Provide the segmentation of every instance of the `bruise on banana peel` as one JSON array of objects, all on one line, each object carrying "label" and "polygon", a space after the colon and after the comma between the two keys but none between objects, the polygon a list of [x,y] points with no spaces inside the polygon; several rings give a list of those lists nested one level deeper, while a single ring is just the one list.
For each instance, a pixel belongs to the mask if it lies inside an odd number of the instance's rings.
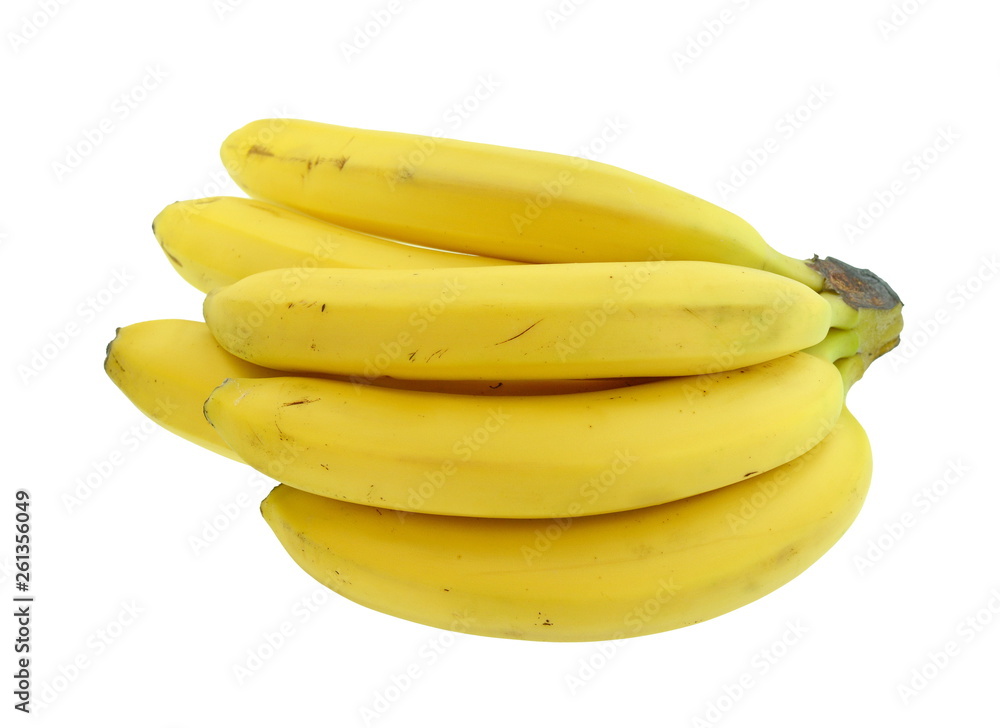
[{"label": "bruise on banana peel", "polygon": [[[342,170],[350,158],[347,154],[335,158],[318,156],[314,158],[307,158],[290,156],[285,158],[291,161],[301,162],[306,164],[306,173],[310,172],[314,166],[326,163],[330,163]],[[248,149],[246,156],[256,155],[268,157],[275,157],[274,153],[269,149],[259,144],[255,144]]]}]

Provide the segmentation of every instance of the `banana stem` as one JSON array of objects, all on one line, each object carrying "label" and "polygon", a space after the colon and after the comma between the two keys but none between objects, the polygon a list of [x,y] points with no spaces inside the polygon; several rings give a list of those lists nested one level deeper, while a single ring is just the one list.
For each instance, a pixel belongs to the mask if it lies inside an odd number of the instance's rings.
[{"label": "banana stem", "polygon": [[857,326],[861,318],[859,310],[853,307],[846,302],[840,294],[832,291],[825,291],[820,294],[830,304],[832,313],[831,326],[841,329],[852,329]]},{"label": "banana stem", "polygon": [[844,384],[844,389],[845,395],[855,383],[861,379],[867,367],[863,357],[859,354],[839,359],[834,362],[842,377]]},{"label": "banana stem", "polygon": [[825,339],[819,343],[802,351],[833,363],[840,359],[853,356],[859,353],[859,348],[861,343],[859,333],[853,330],[831,329]]},{"label": "banana stem", "polygon": [[825,278],[824,293],[833,293],[841,301],[836,303],[832,297],[826,296],[834,308],[834,320],[848,320],[849,316],[843,309],[844,305],[854,310],[858,318],[850,329],[858,334],[859,341],[858,354],[861,358],[862,372],[876,359],[894,348],[899,342],[899,336],[903,326],[902,311],[903,304],[896,293],[881,279],[869,270],[856,268],[833,258],[813,258],[807,265]]},{"label": "banana stem", "polygon": [[826,281],[823,275],[812,267],[809,262],[786,256],[776,251],[773,255],[763,262],[763,269],[803,283],[818,292],[824,290]]}]

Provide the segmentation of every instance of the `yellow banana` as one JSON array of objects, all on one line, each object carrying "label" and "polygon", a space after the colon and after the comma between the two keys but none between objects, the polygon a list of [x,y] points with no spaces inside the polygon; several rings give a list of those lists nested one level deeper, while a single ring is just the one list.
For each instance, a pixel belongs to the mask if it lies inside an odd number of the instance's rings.
[{"label": "yellow banana", "polygon": [[509,520],[411,514],[328,499],[281,484],[262,502],[262,514],[290,556],[310,575],[339,594],[366,607],[429,626],[486,636],[529,640],[578,641],[621,639],[683,627],[724,614],[768,594],[801,573],[824,554],[852,524],[865,498],[872,470],[870,444],[859,422],[845,409],[835,430],[814,448],[785,465],[742,482],[676,502],[611,514],[552,520]]},{"label": "yellow banana", "polygon": [[289,371],[331,373],[367,378],[389,376],[407,379],[542,379],[681,376],[736,368],[772,359],[820,342],[831,329],[858,315],[837,296],[824,296],[791,279],[754,269],[697,261],[550,264],[454,269],[392,270],[328,269],[282,269],[257,273],[207,295],[203,314],[217,341],[232,354],[261,365]]},{"label": "yellow banana", "polygon": [[785,275],[821,291],[824,278],[803,262],[778,253],[743,219],[706,201],[653,180],[610,165],[569,156],[410,134],[367,130],[293,119],[262,119],[249,124],[231,134],[222,145],[221,158],[234,181],[250,196],[288,206],[352,229],[419,245],[526,262],[577,262],[667,260],[703,260],[762,269]]},{"label": "yellow banana", "polygon": [[[242,460],[219,436],[204,417],[203,405],[212,390],[228,378],[243,378],[289,376],[290,373],[257,366],[231,355],[218,345],[204,322],[174,319],[164,319],[137,323],[118,329],[114,340],[108,346],[104,369],[119,388],[137,408],[166,429],[203,447],[236,460]],[[380,377],[369,382],[380,387],[490,396],[554,394],[605,390],[649,381],[638,379],[511,381],[411,381]]]},{"label": "yellow banana", "polygon": [[204,292],[232,283],[255,272],[277,268],[300,267],[332,267],[393,269],[509,265],[510,261],[421,248],[386,240],[325,222],[279,206],[260,201],[234,197],[211,197],[172,203],[159,213],[153,221],[154,235],[177,272],[192,285]]},{"label": "yellow banana", "polygon": [[177,319],[164,319],[133,324],[117,329],[115,338],[108,344],[104,368],[109,377],[137,408],[162,427],[209,450],[236,460],[240,460],[203,417],[202,404],[212,389],[228,377],[258,377],[272,375],[273,371],[233,357],[216,343],[204,323]]},{"label": "yellow banana", "polygon": [[512,518],[565,517],[624,510],[667,502],[730,484],[786,463],[819,442],[838,419],[844,402],[844,382],[833,363],[799,352],[758,365],[711,375],[672,378],[604,391],[556,395],[496,397],[395,390],[312,377],[281,377],[227,380],[205,401],[205,415],[225,442],[246,462],[269,477],[317,494],[363,504],[424,513]]}]

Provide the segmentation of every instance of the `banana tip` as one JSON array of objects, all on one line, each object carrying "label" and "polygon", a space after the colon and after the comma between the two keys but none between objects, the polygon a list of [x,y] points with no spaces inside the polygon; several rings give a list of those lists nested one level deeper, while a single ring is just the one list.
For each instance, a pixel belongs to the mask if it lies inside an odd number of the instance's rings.
[{"label": "banana tip", "polygon": [[202,411],[204,418],[208,421],[210,425],[215,426],[210,411],[215,409],[219,400],[218,393],[229,384],[237,382],[236,378],[228,377],[216,386],[204,401],[202,407]]},{"label": "banana tip", "polygon": [[109,364],[112,359],[112,352],[113,346],[117,340],[122,329],[122,327],[116,327],[115,332],[115,336],[110,340],[106,346],[106,355],[103,364],[105,372],[110,374]]}]

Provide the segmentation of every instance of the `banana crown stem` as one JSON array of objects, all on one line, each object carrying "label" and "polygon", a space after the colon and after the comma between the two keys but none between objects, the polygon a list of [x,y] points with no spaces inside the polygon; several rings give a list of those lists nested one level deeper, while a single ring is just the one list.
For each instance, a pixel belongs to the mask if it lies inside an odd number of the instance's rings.
[{"label": "banana crown stem", "polygon": [[[806,265],[824,277],[825,283],[821,294],[829,301],[833,310],[833,326],[847,328],[856,334],[858,342],[857,351],[862,373],[876,359],[894,348],[899,342],[899,336],[903,326],[902,310],[903,304],[897,294],[880,278],[869,270],[856,268],[834,258],[819,259],[814,257]],[[816,346],[829,348],[835,346],[824,341]],[[850,363],[851,370],[857,367],[859,363]]]}]

